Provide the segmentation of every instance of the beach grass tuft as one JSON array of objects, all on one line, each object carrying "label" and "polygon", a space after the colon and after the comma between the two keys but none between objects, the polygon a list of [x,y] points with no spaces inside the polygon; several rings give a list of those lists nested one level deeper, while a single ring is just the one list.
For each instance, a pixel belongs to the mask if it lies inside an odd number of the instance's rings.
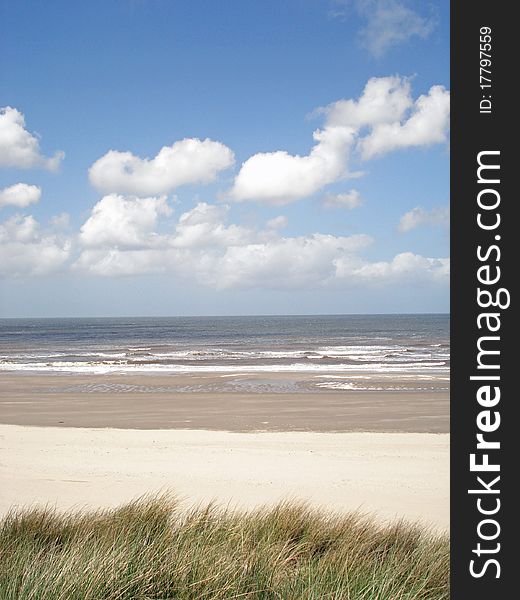
[{"label": "beach grass tuft", "polygon": [[45,507],[12,511],[0,523],[0,600],[227,600],[236,599],[295,600],[440,600],[449,598],[449,538],[403,521],[385,526],[362,514],[334,515],[294,502],[285,502],[274,507],[245,512],[226,510],[213,505],[186,510],[170,495],[141,498],[119,508],[93,512],[60,512]]}]

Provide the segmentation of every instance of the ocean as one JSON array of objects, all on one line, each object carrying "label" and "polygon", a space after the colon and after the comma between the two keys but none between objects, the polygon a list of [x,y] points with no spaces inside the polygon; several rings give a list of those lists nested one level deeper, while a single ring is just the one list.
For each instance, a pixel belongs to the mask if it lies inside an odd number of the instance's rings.
[{"label": "ocean", "polygon": [[424,315],[371,315],[192,317],[27,319],[0,319],[0,371],[60,372],[65,373],[147,373],[248,372],[385,373],[449,376],[450,343],[449,336],[449,315],[428,314]]}]

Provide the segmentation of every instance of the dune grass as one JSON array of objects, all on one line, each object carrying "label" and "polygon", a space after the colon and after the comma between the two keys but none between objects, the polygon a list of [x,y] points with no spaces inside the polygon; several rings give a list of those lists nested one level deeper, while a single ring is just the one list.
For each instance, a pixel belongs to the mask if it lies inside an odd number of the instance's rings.
[{"label": "dune grass", "polygon": [[449,539],[445,536],[437,536],[419,527],[401,522],[385,527],[361,515],[334,516],[294,503],[284,503],[272,508],[240,513],[209,506],[186,512],[169,496],[143,498],[114,510],[61,513],[48,509],[28,509],[10,513],[0,524],[0,600],[174,600],[267,599],[298,600],[412,600],[449,598]]}]

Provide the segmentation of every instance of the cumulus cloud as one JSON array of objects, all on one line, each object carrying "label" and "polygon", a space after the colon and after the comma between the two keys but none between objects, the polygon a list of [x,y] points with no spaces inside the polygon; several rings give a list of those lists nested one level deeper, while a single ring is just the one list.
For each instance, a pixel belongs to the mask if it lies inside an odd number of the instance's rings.
[{"label": "cumulus cloud", "polygon": [[[432,259],[410,254],[399,255],[390,262],[371,262],[363,258],[363,250],[373,242],[369,235],[338,236],[316,233],[302,236],[288,237],[280,235],[278,229],[285,224],[285,219],[279,217],[268,223],[265,230],[256,230],[228,223],[229,207],[221,205],[216,206],[201,202],[192,209],[181,214],[170,232],[154,236],[150,229],[155,217],[149,219],[148,225],[135,236],[131,244],[122,244],[118,234],[94,246],[80,236],[84,247],[73,268],[99,276],[126,276],[147,273],[171,273],[213,288],[252,288],[295,289],[320,286],[346,288],[355,285],[377,282],[410,281],[427,279],[446,280],[448,269],[447,259]],[[132,218],[139,199],[134,198],[117,204],[120,219]],[[126,217],[121,214],[121,210],[128,212]]]},{"label": "cumulus cloud", "polygon": [[440,225],[445,226],[449,225],[450,216],[448,207],[436,207],[430,210],[427,210],[420,206],[414,208],[403,215],[400,220],[398,227],[399,231],[403,232],[407,232],[420,226],[425,225]]},{"label": "cumulus cloud", "polygon": [[[448,282],[449,262],[447,258],[430,258],[410,253],[401,253],[389,261],[372,262],[364,257],[364,251],[373,241],[370,236],[363,234],[344,236],[316,233],[298,236],[283,236],[280,231],[287,222],[282,214],[267,222],[265,228],[257,230],[228,222],[230,207],[201,202],[181,215],[172,223],[169,218],[172,212],[164,197],[137,198],[112,194],[104,197],[97,203],[76,237],[60,235],[57,230],[68,225],[68,216],[65,212],[50,220],[52,229],[44,229],[32,215],[15,215],[0,224],[0,249],[3,259],[0,269],[1,276],[24,276],[43,275],[68,268],[98,276],[114,277],[156,273],[170,274],[191,280],[215,289],[235,288],[299,289],[324,287],[341,289],[376,284],[390,285],[398,283],[444,283]],[[75,258],[71,256],[75,239]]]},{"label": "cumulus cloud", "polygon": [[53,157],[45,157],[40,151],[38,138],[25,129],[25,119],[23,114],[15,108],[8,106],[0,109],[0,166],[20,168],[24,169],[38,167],[50,170],[56,170],[64,156],[64,153],[60,151],[56,152]]},{"label": "cumulus cloud", "polygon": [[294,289],[313,286],[321,286],[334,283],[337,270],[336,262],[339,257],[350,256],[371,243],[371,237],[364,235],[341,237],[324,234],[312,234],[307,236],[282,237],[267,242],[228,247],[222,257],[215,257],[213,266],[210,270],[204,269],[198,271],[199,279],[203,282],[217,288],[245,288],[266,287],[278,289]]},{"label": "cumulus cloud", "polygon": [[450,109],[450,94],[443,86],[437,85],[432,87],[427,95],[421,95],[414,104],[411,115],[403,123],[397,120],[391,123],[378,123],[367,136],[360,141],[360,147],[362,156],[365,160],[398,149],[410,147],[427,146],[447,141]]},{"label": "cumulus cloud", "polygon": [[362,202],[360,193],[356,190],[352,190],[346,193],[332,194],[330,193],[325,195],[323,199],[323,206],[328,209],[341,208],[350,210],[361,205]]},{"label": "cumulus cloud", "polygon": [[248,228],[232,224],[228,225],[224,223],[229,210],[229,206],[215,206],[203,202],[198,204],[192,209],[182,214],[175,229],[175,235],[171,241],[171,245],[178,248],[196,248],[216,246],[224,247],[244,244],[249,239],[256,234]]},{"label": "cumulus cloud", "polygon": [[253,199],[275,205],[285,205],[297,199],[311,195],[324,186],[337,180],[346,175],[346,166],[348,155],[354,139],[355,131],[353,127],[331,126],[314,132],[313,137],[316,143],[308,156],[291,155],[284,151],[255,154],[244,162],[229,194],[230,199],[240,201]]},{"label": "cumulus cloud", "polygon": [[407,111],[414,104],[411,95],[411,84],[409,79],[397,76],[388,76],[386,77],[376,77],[369,79],[359,99],[342,99],[316,111],[327,115],[327,124],[334,126],[351,126],[357,129],[367,126],[373,127],[382,123],[391,123],[401,120]]},{"label": "cumulus cloud", "polygon": [[369,79],[359,99],[342,99],[314,112],[325,117],[324,127],[315,131],[313,135],[315,143],[308,155],[292,155],[285,151],[264,152],[253,155],[243,163],[227,196],[231,200],[239,202],[252,200],[274,205],[284,205],[313,194],[329,184],[359,175],[348,168],[352,157],[367,160],[394,150],[409,147],[427,146],[446,141],[449,121],[449,92],[441,86],[433,86],[427,94],[419,97],[414,103],[409,79],[396,76]]},{"label": "cumulus cloud", "polygon": [[39,223],[31,216],[14,215],[14,216],[0,224],[0,253],[2,257],[0,264],[0,275],[5,277],[32,276],[45,275],[63,268],[69,257],[71,248],[70,241],[62,239],[55,235],[42,232]]},{"label": "cumulus cloud", "polygon": [[364,25],[359,32],[361,43],[370,53],[374,58],[381,58],[386,52],[392,48],[406,43],[413,38],[425,39],[431,34],[437,24],[437,20],[433,14],[426,15],[419,12],[415,7],[416,3],[406,0],[333,0],[333,8],[330,12],[331,16],[347,19],[352,9],[364,21]]},{"label": "cumulus cloud", "polygon": [[347,279],[353,281],[371,283],[381,283],[391,282],[395,283],[414,282],[427,282],[438,281],[447,282],[449,278],[450,262],[448,258],[429,258],[409,252],[397,254],[391,261],[383,261],[368,263],[349,261],[340,258],[337,263],[337,274],[339,279]]},{"label": "cumulus cloud", "polygon": [[17,214],[0,224],[0,243],[9,241],[24,242],[28,242],[36,240],[38,235],[39,225],[32,215],[26,216]]},{"label": "cumulus cloud", "polygon": [[133,247],[141,247],[153,245],[160,241],[160,236],[155,231],[159,215],[168,215],[172,212],[164,196],[158,198],[152,197],[148,198],[126,197],[115,194],[111,194],[102,198],[94,207],[91,215],[81,228],[79,237],[82,244],[93,247],[104,246]]},{"label": "cumulus cloud", "polygon": [[149,196],[165,194],[182,185],[193,183],[204,183],[212,181],[219,172],[232,166],[234,162],[233,152],[223,144],[209,139],[202,140],[192,138],[175,142],[172,146],[164,146],[153,159],[141,158],[129,152],[111,150],[95,162],[89,169],[90,181],[95,187],[106,193],[114,192],[139,196]]},{"label": "cumulus cloud", "polygon": [[[79,257],[72,266],[73,270],[83,271],[95,276],[122,277],[153,273],[163,273],[168,271],[172,261],[172,252],[164,249],[158,249],[122,250],[115,247],[104,249],[86,249],[82,251]],[[174,261],[178,261],[180,255],[176,253]]]},{"label": "cumulus cloud", "polygon": [[400,148],[426,146],[447,141],[450,109],[450,93],[441,85],[432,86],[426,95],[422,95],[414,101],[411,92],[411,84],[408,78],[396,76],[369,79],[359,100],[340,100],[316,111],[326,115],[328,124],[336,126],[353,126],[357,129],[356,145],[362,159],[367,160]]},{"label": "cumulus cloud", "polygon": [[233,288],[254,288],[263,287],[279,289],[296,289],[307,286],[318,286],[332,282],[335,276],[337,257],[352,253],[370,243],[370,237],[362,235],[343,237],[319,234],[291,238],[279,237],[267,241],[245,242],[234,245],[195,246],[183,247],[174,242],[161,248],[125,251],[114,248],[104,251],[97,250],[82,252],[75,268],[85,269],[96,275],[121,276],[152,272],[172,272],[188,278],[194,279],[200,283],[216,289]]},{"label": "cumulus cloud", "polygon": [[39,201],[41,196],[41,190],[38,186],[22,183],[18,183],[5,188],[0,189],[0,208],[10,205],[20,208],[24,208]]}]

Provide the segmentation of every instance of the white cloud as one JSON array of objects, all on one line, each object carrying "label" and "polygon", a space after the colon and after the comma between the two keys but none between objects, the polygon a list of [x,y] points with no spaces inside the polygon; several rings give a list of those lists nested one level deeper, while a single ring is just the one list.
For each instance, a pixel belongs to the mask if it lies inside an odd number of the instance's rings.
[{"label": "white cloud", "polygon": [[408,252],[397,254],[391,261],[369,262],[358,264],[340,259],[337,263],[337,276],[341,279],[347,279],[353,282],[377,283],[432,282],[442,282],[447,283],[449,279],[450,262],[448,258],[428,258]]},{"label": "white cloud", "polygon": [[61,214],[55,215],[51,217],[50,222],[53,227],[57,229],[65,229],[69,227],[70,223],[70,215],[66,212],[62,212]]},{"label": "white cloud", "polygon": [[403,215],[400,220],[398,228],[400,232],[407,232],[417,227],[424,225],[441,225],[445,226],[449,225],[450,216],[448,207],[436,207],[428,211],[422,207],[416,207]]},{"label": "white cloud", "polygon": [[244,227],[232,224],[228,226],[224,223],[229,207],[223,205],[219,206],[211,205],[203,202],[198,204],[192,209],[182,214],[176,227],[176,232],[170,243],[176,248],[195,248],[217,246],[230,246],[243,244],[254,235],[253,231]]},{"label": "white cloud", "polygon": [[378,123],[367,136],[360,140],[360,148],[362,156],[365,160],[395,150],[409,147],[428,146],[434,144],[446,142],[448,138],[448,134],[450,107],[450,93],[442,86],[437,85],[431,87],[427,95],[421,95],[417,100],[408,119],[403,122],[397,120],[392,123]]},{"label": "white cloud", "polygon": [[155,157],[151,159],[138,157],[130,152],[109,151],[92,165],[89,170],[90,181],[95,187],[107,193],[112,192],[142,196],[165,194],[182,185],[193,183],[205,183],[214,179],[219,172],[232,166],[234,162],[233,152],[223,144],[209,139],[184,139],[169,146],[163,147]]},{"label": "white cloud", "polygon": [[151,273],[163,273],[171,269],[173,251],[148,249],[134,250],[123,250],[116,248],[107,249],[87,249],[82,251],[78,259],[72,266],[73,270],[83,271],[95,276],[117,277],[132,276]]},{"label": "white cloud", "polygon": [[2,257],[0,264],[0,276],[7,276],[11,277],[44,275],[62,269],[69,257],[71,246],[70,241],[61,239],[55,235],[43,233],[37,221],[31,216],[16,215],[0,224],[0,253]]},{"label": "white cloud", "polygon": [[[71,268],[97,276],[116,277],[155,273],[171,274],[216,289],[232,288],[299,289],[333,288],[346,290],[355,286],[387,285],[446,284],[449,276],[449,260],[445,258],[428,258],[408,252],[399,254],[389,261],[370,261],[363,257],[364,249],[372,243],[372,237],[363,234],[342,236],[317,233],[293,237],[280,235],[279,229],[286,224],[285,217],[279,216],[268,222],[264,230],[255,230],[227,222],[230,207],[201,203],[180,215],[176,223],[160,233],[159,217],[168,217],[171,212],[164,198],[130,198],[111,194],[98,202],[76,238],[78,252]],[[47,231],[30,215],[15,215],[0,224],[0,249],[3,259],[0,268],[1,276],[30,276],[43,275],[68,268],[73,248],[71,238]],[[55,229],[67,224],[67,213],[50,220]]]},{"label": "white cloud", "polygon": [[339,100],[317,111],[326,115],[328,124],[339,126],[354,126],[357,130],[357,148],[361,154],[362,159],[367,160],[379,155],[402,148],[417,146],[426,146],[447,141],[450,109],[450,93],[441,85],[432,86],[427,95],[422,95],[414,102],[412,97],[410,79],[398,76],[369,79],[359,100]]},{"label": "white cloud", "polygon": [[365,21],[365,26],[361,29],[360,34],[362,45],[376,58],[380,58],[390,49],[405,43],[414,37],[424,39],[430,35],[436,26],[436,20],[433,15],[422,15],[412,7],[413,3],[408,0],[333,0],[334,9],[330,12],[331,16],[339,17],[343,19],[348,18],[350,5],[352,6],[359,17]]},{"label": "white cloud", "polygon": [[38,186],[22,183],[18,183],[5,188],[0,189],[0,208],[9,205],[15,206],[19,208],[24,208],[39,201],[41,196],[41,190]]},{"label": "white cloud", "polygon": [[16,109],[8,106],[0,109],[0,166],[7,167],[23,168],[24,169],[36,167],[40,167],[49,170],[56,170],[64,156],[64,153],[60,151],[55,153],[54,157],[45,157],[40,151],[38,138],[25,129],[25,119],[23,114]]},{"label": "white cloud", "polygon": [[287,217],[283,215],[279,215],[279,216],[273,218],[267,221],[266,225],[269,230],[276,230],[281,229],[286,227],[288,223],[288,221]]},{"label": "white cloud", "polygon": [[339,208],[344,208],[350,210],[360,206],[362,202],[360,193],[356,190],[352,190],[348,192],[336,194],[326,194],[323,200],[323,206],[330,209]]},{"label": "white cloud", "polygon": [[[348,288],[354,285],[364,285],[380,282],[388,284],[398,281],[447,281],[448,259],[432,259],[406,253],[397,256],[390,262],[371,262],[362,257],[363,250],[373,241],[368,235],[337,236],[318,233],[294,237],[281,236],[276,229],[284,224],[283,216],[267,224],[267,230],[256,231],[242,226],[227,223],[229,207],[200,203],[192,209],[183,213],[170,233],[160,235],[151,233],[150,224],[136,236],[142,244],[120,244],[120,236],[115,234],[111,241],[105,237],[102,245],[85,247],[74,265],[75,269],[102,276],[126,276],[147,273],[171,273],[213,288],[252,288],[293,289],[327,287]],[[134,208],[130,204],[118,205],[119,218],[126,220],[120,213],[121,206],[132,215]],[[130,203],[139,202],[133,198]]]},{"label": "white cloud", "polygon": [[26,216],[17,214],[0,224],[0,243],[9,241],[24,242],[28,242],[36,240],[38,235],[39,225],[32,215]]},{"label": "white cloud", "polygon": [[319,286],[331,282],[335,277],[337,257],[352,253],[370,243],[370,237],[363,235],[342,237],[320,234],[290,238],[278,237],[267,241],[245,242],[227,246],[219,245],[185,248],[173,243],[156,250],[152,248],[126,251],[114,248],[106,250],[88,250],[82,253],[75,267],[97,275],[112,276],[132,275],[151,272],[172,272],[216,289],[231,288],[257,288],[296,289],[307,286]]},{"label": "white cloud", "polygon": [[101,246],[140,247],[153,245],[160,241],[160,237],[155,231],[159,215],[168,215],[172,212],[166,201],[166,197],[154,198],[147,198],[125,197],[115,194],[111,194],[104,197],[95,205],[89,218],[80,229],[80,242],[86,246],[97,247]]},{"label": "white cloud", "polygon": [[317,113],[324,113],[327,117],[327,124],[333,126],[352,126],[359,129],[365,126],[373,127],[381,123],[392,123],[401,119],[405,113],[413,104],[413,100],[411,96],[411,85],[409,79],[397,76],[389,76],[387,77],[376,77],[369,79],[359,99],[343,99],[335,102],[324,108],[318,109]]},{"label": "white cloud", "polygon": [[343,99],[314,112],[325,116],[325,126],[313,133],[315,144],[308,155],[292,155],[282,150],[256,154],[244,161],[227,197],[237,202],[253,200],[272,205],[284,205],[313,194],[329,184],[360,175],[349,170],[349,161],[353,156],[365,160],[397,149],[416,146],[426,146],[446,141],[449,121],[449,92],[441,86],[433,86],[427,95],[420,96],[414,103],[409,79],[396,76],[369,79],[359,99]]},{"label": "white cloud", "polygon": [[435,27],[436,23],[435,18],[422,16],[408,6],[406,2],[395,0],[358,0],[358,9],[361,15],[365,16],[367,20],[366,26],[361,32],[362,43],[374,57],[378,58],[382,56],[391,48],[407,42],[412,38],[417,37],[423,39],[429,36]]},{"label": "white cloud", "polygon": [[265,287],[279,289],[296,289],[304,287],[318,287],[333,283],[336,276],[336,260],[340,257],[350,256],[371,243],[371,237],[364,235],[356,235],[348,237],[340,237],[323,234],[313,234],[308,236],[290,237],[282,237],[265,242],[229,247],[221,257],[214,257],[213,265],[208,270],[204,264],[198,272],[199,280],[208,285],[218,288],[250,288]]},{"label": "white cloud", "polygon": [[330,126],[314,132],[313,137],[316,143],[308,156],[291,155],[284,151],[255,154],[243,163],[228,197],[236,201],[256,200],[275,205],[284,205],[303,197],[309,196],[324,186],[346,176],[346,167],[349,151],[354,140],[355,129],[351,127],[334,127]]}]

